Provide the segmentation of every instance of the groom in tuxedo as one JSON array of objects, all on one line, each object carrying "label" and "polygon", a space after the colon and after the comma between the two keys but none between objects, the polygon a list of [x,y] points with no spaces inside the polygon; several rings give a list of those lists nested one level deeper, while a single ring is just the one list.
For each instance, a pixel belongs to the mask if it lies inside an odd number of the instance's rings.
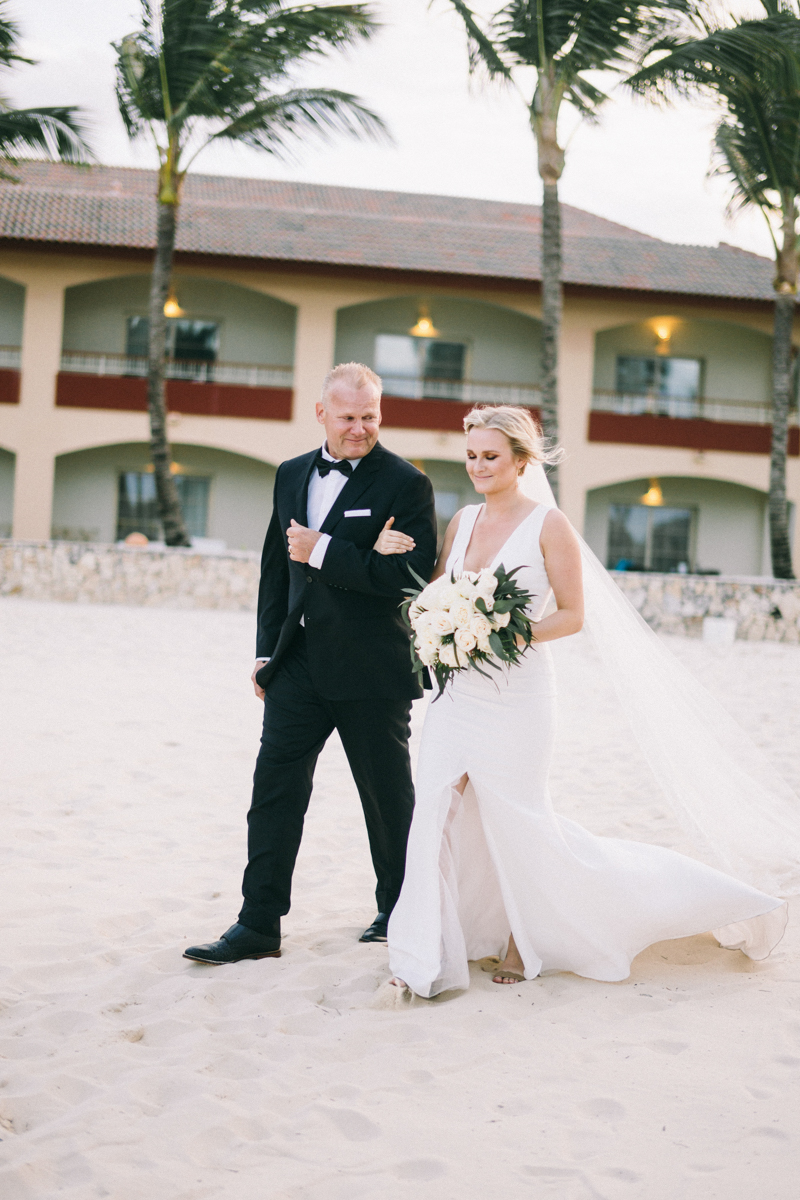
[{"label": "groom in tuxedo", "polygon": [[[410,703],[422,694],[412,670],[408,631],[398,610],[406,588],[416,586],[408,567],[427,580],[432,573],[437,549],[433,490],[426,475],[379,444],[381,381],[367,366],[348,362],[327,373],[316,415],[327,436],[322,448],[282,463],[276,476],[272,517],[263,549],[258,608],[257,656],[252,678],[257,697],[264,700],[264,723],[248,819],[248,861],[243,881],[244,902],[236,923],[216,942],[186,949],[185,957],[210,964],[280,955],[280,918],[289,912],[292,876],[319,754],[334,728],[339,734],[361,798],[376,877],[377,916],[360,941],[385,941],[388,917],[400,893],[414,799],[408,751]],[[380,537],[382,547],[403,552],[382,555],[373,548]]]}]

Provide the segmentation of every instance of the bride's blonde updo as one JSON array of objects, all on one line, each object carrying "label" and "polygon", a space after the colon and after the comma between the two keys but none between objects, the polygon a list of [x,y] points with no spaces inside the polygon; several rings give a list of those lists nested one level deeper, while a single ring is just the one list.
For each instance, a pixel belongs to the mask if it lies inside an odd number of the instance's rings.
[{"label": "bride's blonde updo", "polygon": [[474,429],[498,429],[507,437],[514,455],[523,460],[524,464],[520,471],[521,475],[528,463],[553,464],[561,461],[565,452],[559,446],[548,450],[540,428],[526,408],[506,405],[478,407],[470,411],[464,418],[464,429],[467,434]]}]

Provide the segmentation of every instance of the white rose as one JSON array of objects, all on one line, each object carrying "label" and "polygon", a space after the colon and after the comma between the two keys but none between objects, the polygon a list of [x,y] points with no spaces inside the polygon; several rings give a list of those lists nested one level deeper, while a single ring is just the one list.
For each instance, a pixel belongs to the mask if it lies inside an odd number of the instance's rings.
[{"label": "white rose", "polygon": [[437,603],[435,607],[446,610],[451,608],[453,604],[457,603],[461,598],[457,590],[456,586],[448,581],[442,584],[437,594]]},{"label": "white rose", "polygon": [[476,584],[478,592],[485,596],[494,596],[498,582],[497,578],[491,568],[484,568],[479,572]]},{"label": "white rose", "polygon": [[459,649],[465,653],[469,653],[474,650],[477,644],[477,639],[474,633],[469,628],[462,628],[457,631],[455,635],[455,642]]},{"label": "white rose", "polygon": [[477,647],[483,653],[487,655],[492,655],[493,651],[488,636],[485,638],[478,638]]},{"label": "white rose", "polygon": [[460,664],[457,657],[455,646],[450,642],[439,647],[439,661],[445,666],[453,668],[458,668]]},{"label": "white rose", "polygon": [[462,598],[450,608],[450,615],[457,628],[468,628],[475,615],[475,609],[469,600]]},{"label": "white rose", "polygon": [[430,630],[440,637],[454,632],[454,622],[451,614],[445,611],[438,611],[431,614],[429,625]]},{"label": "white rose", "polygon": [[497,628],[504,628],[509,624],[511,612],[499,613],[494,612],[492,618],[494,623]]},{"label": "white rose", "polygon": [[429,667],[433,665],[436,659],[437,651],[438,647],[429,641],[416,645],[416,651],[420,660],[424,665]]},{"label": "white rose", "polygon": [[479,613],[475,615],[470,623],[470,629],[478,641],[479,645],[483,641],[488,641],[489,636],[492,631],[492,625],[486,617]]},{"label": "white rose", "polygon": [[413,629],[419,634],[421,634],[430,629],[433,617],[432,613],[428,611],[422,611],[415,615],[409,614]]},{"label": "white rose", "polygon": [[454,586],[459,596],[471,600],[476,594],[476,585],[467,575],[463,575],[456,580]]}]

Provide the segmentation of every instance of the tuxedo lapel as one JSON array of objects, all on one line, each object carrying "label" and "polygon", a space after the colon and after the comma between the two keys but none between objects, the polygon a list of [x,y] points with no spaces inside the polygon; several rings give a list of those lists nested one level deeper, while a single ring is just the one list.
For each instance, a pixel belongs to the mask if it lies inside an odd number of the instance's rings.
[{"label": "tuxedo lapel", "polygon": [[354,507],[357,500],[372,483],[376,472],[378,471],[383,450],[380,444],[376,444],[370,454],[363,459],[355,471],[351,474],[346,483],[324,520],[320,528],[321,533],[330,533],[348,508]]},{"label": "tuxedo lapel", "polygon": [[313,470],[316,456],[316,450],[308,456],[308,461],[301,466],[299,485],[296,495],[295,504],[295,511],[297,515],[294,518],[300,526],[307,527],[308,521],[308,494],[310,478]]}]

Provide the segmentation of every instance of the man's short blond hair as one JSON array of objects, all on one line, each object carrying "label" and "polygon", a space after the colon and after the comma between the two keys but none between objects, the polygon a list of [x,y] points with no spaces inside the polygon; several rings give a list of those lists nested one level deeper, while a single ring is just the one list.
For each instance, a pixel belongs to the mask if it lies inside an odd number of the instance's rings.
[{"label": "man's short blond hair", "polygon": [[376,390],[378,402],[382,393],[382,382],[379,376],[370,368],[364,364],[352,362],[337,365],[328,372],[323,381],[321,396],[321,404],[326,407],[331,393],[337,384],[344,384],[357,390],[370,385]]}]

